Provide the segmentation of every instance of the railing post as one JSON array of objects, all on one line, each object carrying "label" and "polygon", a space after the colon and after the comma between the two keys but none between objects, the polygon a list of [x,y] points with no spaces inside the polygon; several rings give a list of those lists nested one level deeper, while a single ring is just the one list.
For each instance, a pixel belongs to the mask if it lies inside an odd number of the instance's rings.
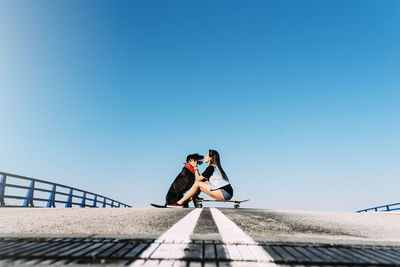
[{"label": "railing post", "polygon": [[24,206],[27,207],[31,206],[32,207],[34,206],[33,202],[34,188],[35,181],[31,181],[30,186],[27,193],[26,198],[24,202]]},{"label": "railing post", "polygon": [[72,201],[73,189],[71,188],[69,192],[69,194],[67,202],[65,206],[67,208],[71,208],[72,206]]},{"label": "railing post", "polygon": [[118,202],[118,206],[116,207],[120,208],[121,204],[122,203]]},{"label": "railing post", "polygon": [[112,200],[111,203],[111,208],[115,207],[114,206],[114,200]]},{"label": "railing post", "polygon": [[103,208],[107,207],[106,206],[106,197],[104,197],[103,204]]},{"label": "railing post", "polygon": [[95,195],[94,198],[93,207],[97,207],[97,195]]},{"label": "railing post", "polygon": [[56,189],[56,185],[53,185],[52,188],[52,192],[50,194],[49,199],[46,206],[48,208],[55,207],[55,199]]},{"label": "railing post", "polygon": [[85,205],[86,199],[86,192],[84,192],[81,204],[81,206],[79,207],[84,208],[86,204]]},{"label": "railing post", "polygon": [[5,194],[6,178],[6,176],[5,175],[1,175],[0,182],[0,204],[1,206],[5,206],[4,196]]}]

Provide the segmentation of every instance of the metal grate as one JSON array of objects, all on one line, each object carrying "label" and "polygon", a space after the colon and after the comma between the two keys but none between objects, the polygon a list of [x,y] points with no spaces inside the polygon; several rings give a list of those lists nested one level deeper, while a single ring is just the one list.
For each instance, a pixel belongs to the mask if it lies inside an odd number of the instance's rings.
[{"label": "metal grate", "polygon": [[[140,261],[178,261],[188,266],[195,265],[200,266],[215,265],[224,266],[232,262],[252,263],[246,257],[246,253],[250,253],[254,245],[232,244],[224,244],[218,241],[206,240],[194,240],[190,243],[185,251],[185,255],[180,259],[156,258],[146,259],[139,256],[155,240],[133,239],[72,238],[52,238],[40,239],[0,238],[0,264],[57,264],[74,265],[85,264],[128,265],[133,262]],[[291,265],[311,265],[315,266],[326,265],[365,266],[400,266],[400,247],[386,246],[342,246],[307,244],[259,243],[272,257],[276,264]],[[227,251],[237,251],[236,255],[228,255]]]}]

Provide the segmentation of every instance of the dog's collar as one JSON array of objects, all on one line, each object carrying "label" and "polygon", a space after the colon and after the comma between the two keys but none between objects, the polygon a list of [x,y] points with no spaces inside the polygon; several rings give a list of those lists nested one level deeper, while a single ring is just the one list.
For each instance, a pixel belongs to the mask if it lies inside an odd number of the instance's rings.
[{"label": "dog's collar", "polygon": [[188,168],[194,175],[195,171],[194,173],[194,168],[191,164],[187,163],[184,164],[186,168]]}]

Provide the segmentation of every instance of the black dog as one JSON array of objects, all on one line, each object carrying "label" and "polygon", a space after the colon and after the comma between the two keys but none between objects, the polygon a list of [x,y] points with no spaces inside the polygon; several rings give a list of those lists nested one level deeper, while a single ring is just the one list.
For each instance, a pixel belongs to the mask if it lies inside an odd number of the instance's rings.
[{"label": "black dog", "polygon": [[184,195],[185,192],[189,190],[194,183],[195,179],[195,175],[193,169],[191,170],[192,166],[188,163],[192,160],[196,160],[199,165],[203,163],[204,156],[200,155],[196,153],[197,154],[192,154],[188,155],[186,159],[186,163],[182,170],[175,179],[171,185],[168,192],[166,196],[166,205],[173,204],[177,203]]}]

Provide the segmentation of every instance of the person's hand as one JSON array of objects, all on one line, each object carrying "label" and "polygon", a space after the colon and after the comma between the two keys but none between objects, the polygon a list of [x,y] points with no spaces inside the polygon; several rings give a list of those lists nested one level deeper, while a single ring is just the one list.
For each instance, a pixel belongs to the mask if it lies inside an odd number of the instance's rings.
[{"label": "person's hand", "polygon": [[194,167],[197,167],[197,161],[195,160],[190,160],[189,163],[190,164]]}]

